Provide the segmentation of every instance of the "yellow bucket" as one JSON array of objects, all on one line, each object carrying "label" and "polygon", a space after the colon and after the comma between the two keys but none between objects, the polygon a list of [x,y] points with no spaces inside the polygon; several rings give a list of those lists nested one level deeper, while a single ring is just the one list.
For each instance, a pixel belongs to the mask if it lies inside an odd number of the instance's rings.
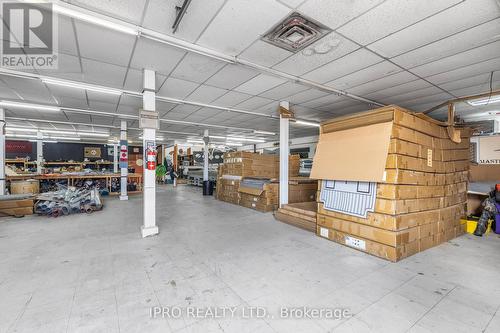
[{"label": "yellow bucket", "polygon": [[[466,224],[466,229],[467,233],[473,234],[476,228],[478,222],[474,220],[471,220],[461,219],[461,224]],[[489,234],[491,230],[491,219],[488,224],[487,230],[486,230],[485,234]]]}]

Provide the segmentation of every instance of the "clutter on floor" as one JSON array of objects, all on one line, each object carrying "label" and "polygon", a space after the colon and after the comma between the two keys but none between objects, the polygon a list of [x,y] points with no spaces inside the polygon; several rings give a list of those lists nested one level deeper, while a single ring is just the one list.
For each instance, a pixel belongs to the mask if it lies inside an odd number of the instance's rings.
[{"label": "clutter on floor", "polygon": [[40,215],[55,217],[72,214],[85,213],[89,214],[95,211],[101,210],[103,207],[102,199],[97,188],[84,188],[66,187],[60,186],[59,190],[41,194],[36,197],[35,212]]}]

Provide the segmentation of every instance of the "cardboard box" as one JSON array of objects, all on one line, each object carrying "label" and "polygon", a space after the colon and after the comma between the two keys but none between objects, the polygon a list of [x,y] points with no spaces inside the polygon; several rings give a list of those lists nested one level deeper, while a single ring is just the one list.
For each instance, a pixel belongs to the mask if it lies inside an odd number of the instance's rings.
[{"label": "cardboard box", "polygon": [[[339,117],[322,124],[311,176],[321,180],[336,180],[324,188],[325,196],[319,196],[324,185],[321,181],[317,197],[324,199],[331,209],[326,209],[324,202],[318,202],[317,231],[318,235],[374,255],[394,261],[452,239],[464,231],[459,218],[464,214],[468,183],[470,130],[460,129],[460,140],[450,138],[448,125],[421,114],[410,112],[396,106],[390,106],[363,113]],[[372,190],[375,182],[376,192]],[[371,182],[366,185],[359,182]]]}]

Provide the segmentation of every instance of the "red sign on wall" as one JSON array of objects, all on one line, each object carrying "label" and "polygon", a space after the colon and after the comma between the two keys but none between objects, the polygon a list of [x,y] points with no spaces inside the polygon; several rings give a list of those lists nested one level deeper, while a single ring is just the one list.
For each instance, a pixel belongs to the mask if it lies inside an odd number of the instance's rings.
[{"label": "red sign on wall", "polygon": [[32,144],[31,142],[21,141],[16,141],[6,140],[6,153],[31,153],[32,151]]}]

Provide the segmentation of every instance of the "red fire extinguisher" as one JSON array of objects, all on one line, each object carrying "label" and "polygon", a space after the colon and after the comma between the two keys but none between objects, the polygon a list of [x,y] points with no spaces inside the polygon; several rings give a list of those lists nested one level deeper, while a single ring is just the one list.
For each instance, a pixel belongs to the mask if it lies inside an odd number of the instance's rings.
[{"label": "red fire extinguisher", "polygon": [[147,169],[150,170],[155,170],[156,166],[156,153],[154,150],[148,149],[147,154]]}]

